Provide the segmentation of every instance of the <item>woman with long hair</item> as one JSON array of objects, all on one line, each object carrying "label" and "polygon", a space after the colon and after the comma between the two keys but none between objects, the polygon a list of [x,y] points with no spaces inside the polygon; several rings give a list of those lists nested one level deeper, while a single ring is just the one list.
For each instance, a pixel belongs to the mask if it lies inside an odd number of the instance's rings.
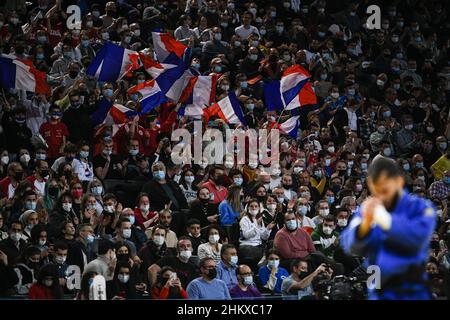
[{"label": "woman with long hair", "polygon": [[220,226],[225,230],[227,237],[230,242],[237,242],[239,235],[239,229],[238,222],[243,212],[243,208],[241,203],[241,199],[243,195],[242,187],[235,185],[231,185],[228,190],[228,193],[226,199],[222,201],[219,205]]},{"label": "woman with long hair", "polygon": [[218,218],[217,205],[211,204],[210,201],[210,194],[209,189],[204,187],[200,187],[197,192],[197,198],[191,202],[190,207],[189,217],[200,221],[201,227],[205,227],[212,223],[216,223]]},{"label": "woman with long hair", "polygon": [[81,280],[80,290],[77,295],[76,300],[90,300],[90,287],[92,283],[94,278],[97,274],[97,273],[93,271],[89,271],[89,272],[84,273]]}]

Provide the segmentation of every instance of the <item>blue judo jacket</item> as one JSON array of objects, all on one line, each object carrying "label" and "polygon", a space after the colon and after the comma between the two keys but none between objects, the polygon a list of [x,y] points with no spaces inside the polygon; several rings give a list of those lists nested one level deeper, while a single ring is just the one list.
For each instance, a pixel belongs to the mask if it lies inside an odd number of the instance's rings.
[{"label": "blue judo jacket", "polygon": [[[404,190],[394,210],[390,212],[392,219],[391,228],[386,231],[375,224],[367,236],[362,239],[357,238],[358,227],[362,221],[360,207],[355,213],[353,218],[341,235],[340,243],[347,253],[366,257],[366,265],[375,265],[379,267],[381,272],[381,290],[369,290],[369,299],[429,299],[429,293],[424,284],[420,282],[412,283],[404,282],[394,287],[383,288],[383,284],[389,281],[392,277],[407,273],[410,267],[424,265],[427,261],[428,257],[430,240],[436,224],[436,215],[435,210],[430,201],[411,194]],[[422,276],[422,280],[426,280],[425,271]]]}]

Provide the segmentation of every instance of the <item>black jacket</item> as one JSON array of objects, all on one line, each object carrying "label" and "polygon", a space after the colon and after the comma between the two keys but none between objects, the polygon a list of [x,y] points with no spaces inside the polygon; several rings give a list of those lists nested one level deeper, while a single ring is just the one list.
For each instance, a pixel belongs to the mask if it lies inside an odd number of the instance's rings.
[{"label": "black jacket", "polygon": [[[157,181],[151,180],[143,186],[142,191],[148,194],[150,199],[150,203],[153,210],[158,211],[162,210],[171,200],[163,188]],[[187,202],[181,189],[178,184],[171,180],[167,180],[166,184],[172,191],[173,195],[178,202],[178,206],[174,203],[172,203],[171,210],[175,211],[179,211],[183,209],[188,209]]]}]

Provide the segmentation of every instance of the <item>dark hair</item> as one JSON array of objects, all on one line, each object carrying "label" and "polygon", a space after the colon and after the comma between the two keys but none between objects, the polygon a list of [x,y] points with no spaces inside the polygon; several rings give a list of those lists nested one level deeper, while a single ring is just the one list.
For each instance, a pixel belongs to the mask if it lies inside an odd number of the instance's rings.
[{"label": "dark hair", "polygon": [[222,244],[220,255],[222,258],[223,256],[226,252],[227,250],[232,249],[236,249],[235,245],[231,244],[224,244],[223,246]]},{"label": "dark hair", "polygon": [[35,255],[39,255],[41,254],[41,250],[38,247],[34,246],[29,246],[24,250],[20,256],[19,261],[25,264],[27,263],[28,258]]},{"label": "dark hair", "polygon": [[299,258],[298,259],[294,259],[290,264],[290,269],[292,273],[295,266],[295,268],[299,267],[299,266],[301,262],[306,262],[307,264],[307,261],[303,259]]},{"label": "dark hair", "polygon": [[62,299],[63,297],[63,292],[61,287],[59,283],[59,275],[57,266],[54,264],[46,264],[39,270],[37,278],[37,283],[41,285],[45,285],[44,284],[43,282],[46,277],[52,277],[53,283],[51,287],[51,289],[55,299]]},{"label": "dark hair", "polygon": [[268,259],[270,255],[274,254],[275,255],[279,256],[280,258],[280,253],[277,249],[273,248],[268,250],[267,250],[265,254],[265,258]]},{"label": "dark hair", "polygon": [[188,220],[186,225],[188,226],[186,227],[191,227],[189,226],[196,224],[201,225],[200,221],[197,219],[193,218]]},{"label": "dark hair", "polygon": [[132,222],[127,218],[121,218],[116,225],[116,230],[118,227],[118,229],[122,228],[122,223],[125,222]]},{"label": "dark hair", "polygon": [[379,179],[381,175],[385,174],[389,178],[393,178],[397,177],[402,176],[402,171],[398,165],[395,161],[385,157],[380,157],[372,161],[368,169],[368,175],[374,183]]},{"label": "dark hair", "polygon": [[335,217],[333,215],[329,214],[330,215],[325,216],[323,220],[324,221],[332,222],[335,223],[336,221]]},{"label": "dark hair", "polygon": [[32,228],[30,236],[31,237],[30,242],[37,245],[40,237],[40,235],[43,231],[47,232],[47,229],[45,225],[41,224],[37,224]]},{"label": "dark hair", "polygon": [[202,258],[199,263],[199,266],[200,268],[205,266],[206,262],[211,260],[213,261],[215,260],[211,257],[204,257],[206,258]]},{"label": "dark hair", "polygon": [[56,242],[54,246],[54,250],[55,252],[59,249],[64,250],[68,250],[68,246],[65,242],[59,241],[57,242]]},{"label": "dark hair", "polygon": [[90,284],[90,279],[97,274],[95,271],[89,271],[84,274],[83,275],[81,281],[80,290],[78,294],[77,299],[81,299],[82,297],[89,298]]},{"label": "dark hair", "polygon": [[109,249],[114,249],[114,245],[110,240],[106,239],[100,239],[98,243],[98,255],[103,255],[107,253]]}]

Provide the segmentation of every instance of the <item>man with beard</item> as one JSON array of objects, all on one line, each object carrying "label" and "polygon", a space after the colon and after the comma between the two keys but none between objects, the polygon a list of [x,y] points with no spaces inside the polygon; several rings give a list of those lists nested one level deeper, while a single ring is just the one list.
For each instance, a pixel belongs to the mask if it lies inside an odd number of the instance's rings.
[{"label": "man with beard", "polygon": [[381,283],[378,283],[379,290],[369,290],[369,298],[378,300],[391,299],[397,300],[402,299],[431,299],[425,284],[426,279],[425,266],[429,250],[429,244],[436,221],[436,212],[429,201],[410,194],[404,188],[405,181],[401,170],[395,161],[384,157],[380,157],[373,161],[368,170],[367,183],[372,196],[365,200],[357,211],[349,226],[341,235],[341,242],[346,252],[367,257],[368,265],[378,265],[381,273]]}]

